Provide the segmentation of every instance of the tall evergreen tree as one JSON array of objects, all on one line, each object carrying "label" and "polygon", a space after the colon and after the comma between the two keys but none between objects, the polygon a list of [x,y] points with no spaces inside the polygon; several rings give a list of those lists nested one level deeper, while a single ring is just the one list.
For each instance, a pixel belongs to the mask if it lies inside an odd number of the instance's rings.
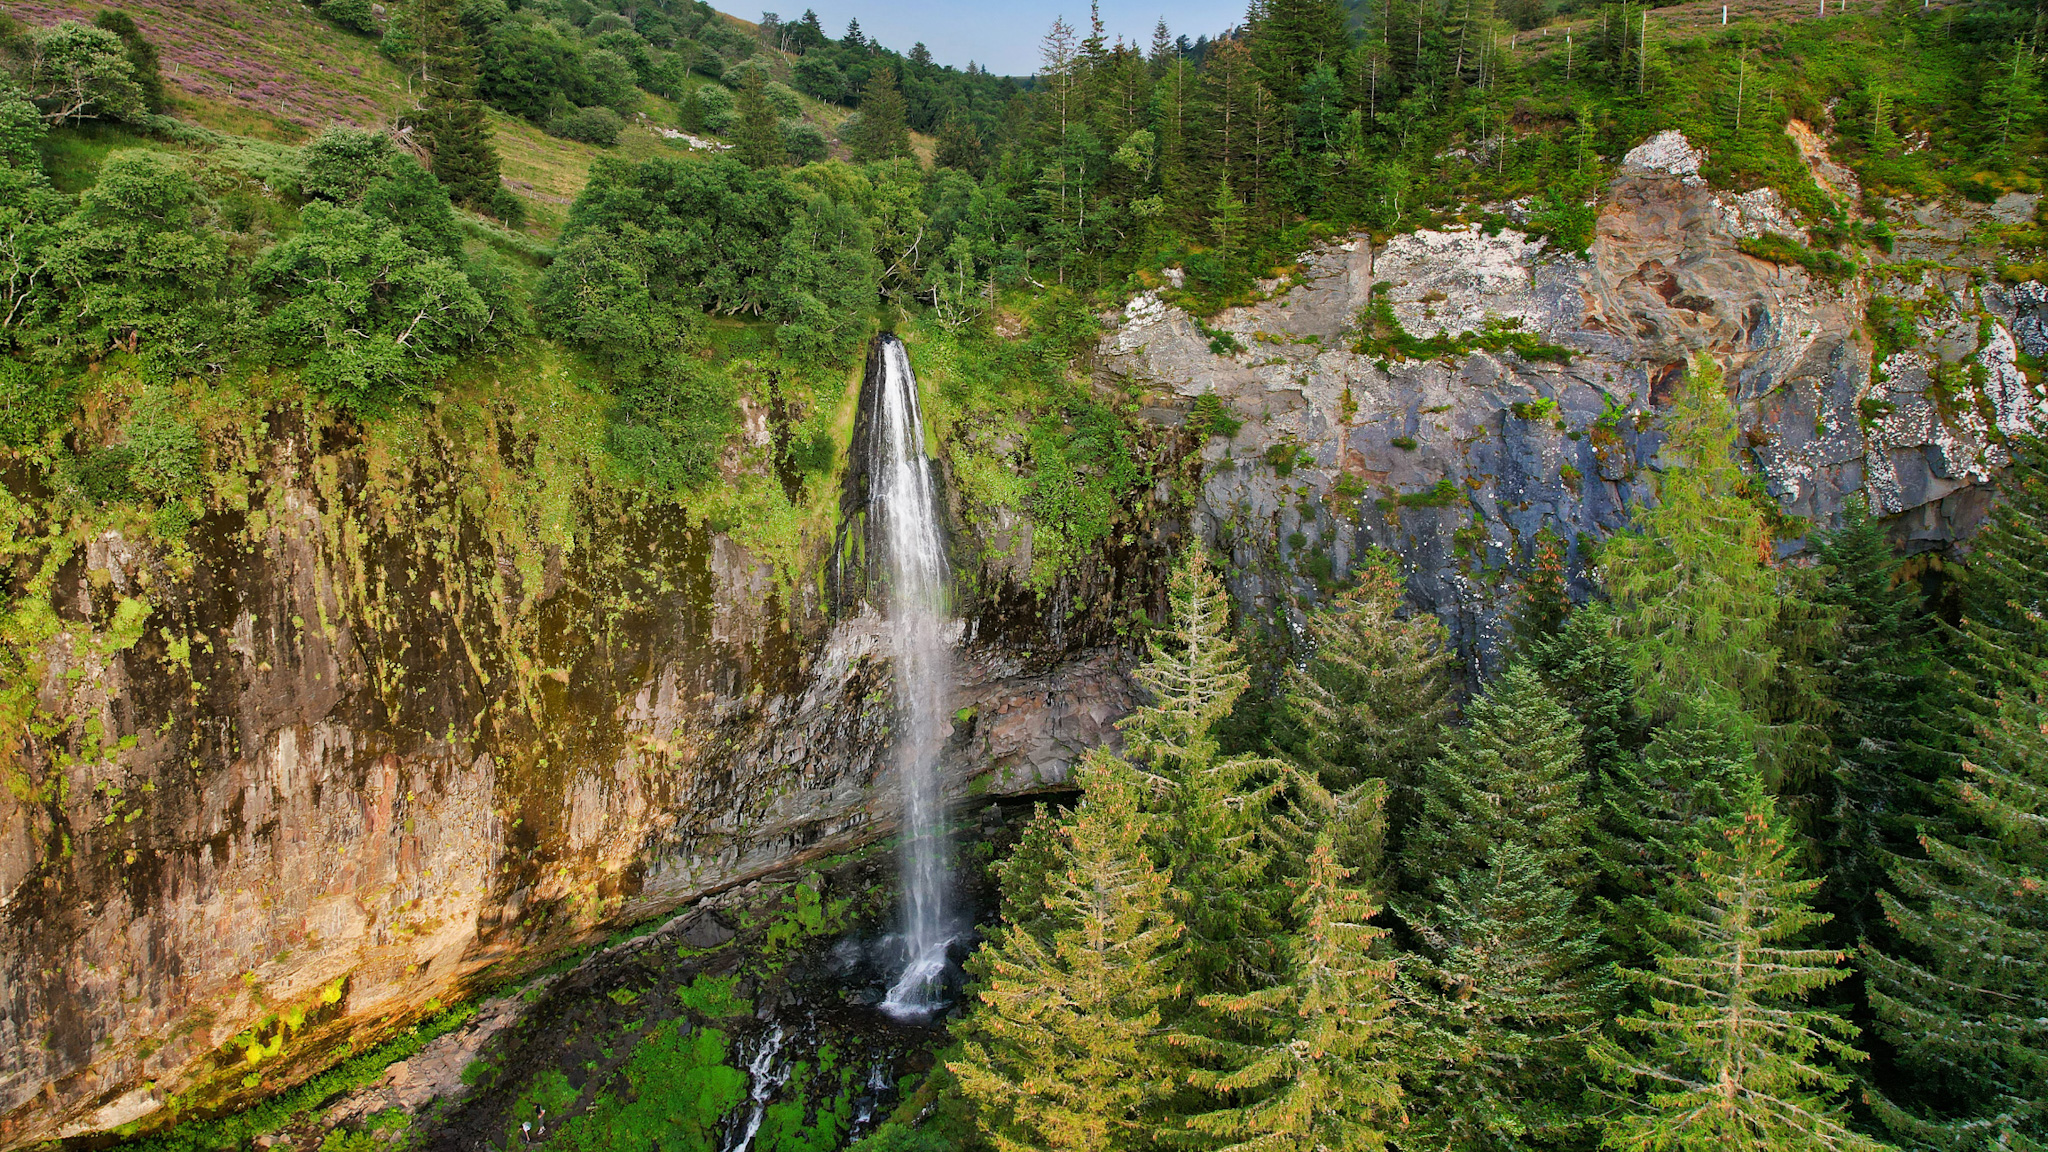
[{"label": "tall evergreen tree", "polygon": [[1262,81],[1282,103],[1299,103],[1303,83],[1319,65],[1340,66],[1346,62],[1350,46],[1344,5],[1337,0],[1258,0],[1246,21]]},{"label": "tall evergreen tree", "polygon": [[1684,913],[1665,917],[1659,928],[1669,947],[1649,970],[1623,970],[1647,994],[1648,1006],[1618,1020],[1618,1034],[1593,1043],[1588,1054],[1621,1092],[1602,1141],[1608,1149],[1685,1152],[1875,1149],[1882,1146],[1851,1128],[1840,1100],[1853,1079],[1840,1065],[1865,1058],[1853,1045],[1858,1031],[1842,1017],[1804,1003],[1809,995],[1846,977],[1842,951],[1799,947],[1800,940],[1825,919],[1809,903],[1820,881],[1798,879],[1771,802],[1752,783],[1745,812],[1696,857],[1697,876],[1685,880]]},{"label": "tall evergreen tree", "polygon": [[1405,840],[1401,867],[1418,890],[1471,866],[1483,866],[1492,850],[1503,844],[1521,843],[1542,854],[1544,870],[1563,883],[1572,884],[1583,878],[1582,855],[1593,818],[1583,804],[1586,789],[1581,726],[1555,699],[1532,670],[1518,664],[1466,709],[1467,724],[1454,732],[1442,753],[1422,770],[1418,784],[1419,810]]},{"label": "tall evergreen tree", "polygon": [[1228,1152],[1260,1150],[1311,1152],[1381,1149],[1400,1118],[1400,1029],[1390,1014],[1394,961],[1372,955],[1387,931],[1370,925],[1376,912],[1366,891],[1338,861],[1331,832],[1326,828],[1315,840],[1292,912],[1297,927],[1287,943],[1285,976],[1278,982],[1242,995],[1210,997],[1204,1002],[1240,1024],[1249,1034],[1247,1039],[1211,1043],[1208,1050],[1223,1057],[1227,1072],[1199,1071],[1192,1077],[1198,1086],[1223,1094],[1229,1105],[1190,1117],[1189,1126]]},{"label": "tall evergreen tree", "polygon": [[1055,879],[1045,886],[1043,923],[1035,927],[1008,917],[969,964],[983,983],[957,1059],[947,1065],[975,1107],[982,1133],[999,1152],[1058,1150],[1101,1152],[1152,1147],[1153,1107],[1172,1086],[1174,1058],[1161,1026],[1161,1009],[1174,995],[1170,959],[1179,926],[1165,904],[1170,875],[1153,865],[1145,843],[1152,822],[1141,801],[1145,785],[1116,756],[1094,749],[1078,774],[1085,796],[1058,833]]},{"label": "tall evergreen tree", "polygon": [[1230,598],[1197,545],[1178,562],[1170,580],[1171,617],[1150,641],[1150,658],[1134,675],[1152,699],[1120,723],[1129,756],[1149,782],[1160,818],[1153,823],[1153,840],[1162,862],[1174,875],[1175,910],[1188,930],[1185,974],[1192,988],[1246,989],[1277,969],[1272,895],[1266,874],[1271,849],[1262,836],[1265,804],[1276,784],[1280,766],[1266,759],[1224,755],[1214,730],[1247,688],[1250,678],[1230,633]]},{"label": "tall evergreen tree", "polygon": [[1634,706],[1634,674],[1623,641],[1615,637],[1610,607],[1595,602],[1572,612],[1556,635],[1532,639],[1526,651],[1529,665],[1580,723],[1584,735],[1585,765],[1590,778],[1594,804],[1612,786],[1616,773],[1640,748],[1644,726]]},{"label": "tall evergreen tree", "polygon": [[417,124],[432,161],[432,171],[455,203],[508,220],[516,218],[519,203],[500,185],[500,161],[492,142],[484,105],[477,92],[477,58],[460,20],[461,4],[456,0],[410,0],[396,13],[399,35],[395,39],[401,65],[418,86]]},{"label": "tall evergreen tree", "polygon": [[2015,438],[2013,466],[1998,505],[1976,540],[1963,585],[1963,614],[1950,682],[1959,703],[1947,709],[1967,726],[1955,746],[1962,754],[1960,779],[1952,782],[1945,828],[1926,827],[1918,840],[1923,853],[1893,857],[1890,890],[1879,895],[1889,925],[1865,965],[1879,1026],[1904,1073],[1879,1102],[1879,1114],[1903,1143],[1925,1148],[2048,1147],[2048,965],[2048,767],[2048,618],[2042,610],[2048,595],[2048,456],[2039,438]]},{"label": "tall evergreen tree", "polygon": [[2048,702],[2039,691],[2007,694],[1996,717],[1982,718],[1970,743],[1955,801],[1965,832],[1922,838],[1925,859],[1894,858],[1891,890],[1879,894],[1897,945],[1871,949],[1866,965],[1879,1034],[1891,1044],[1906,1075],[1877,1109],[1889,1128],[1908,1146],[1933,1149],[2048,1148],[2048,955],[2048,736]]},{"label": "tall evergreen tree", "polygon": [[1823,892],[1825,906],[1834,910],[1837,939],[1846,944],[1870,933],[1881,916],[1874,901],[1889,855],[1912,849],[1919,821],[1934,811],[1934,770],[1924,746],[1929,739],[1933,692],[1931,626],[1917,586],[1899,578],[1900,563],[1886,529],[1859,499],[1850,505],[1841,528],[1818,536],[1816,552],[1827,575],[1818,598],[1839,613],[1839,626],[1823,657],[1835,709],[1825,725],[1831,751],[1823,808],[1827,822],[1823,844],[1830,883]]},{"label": "tall evergreen tree", "polygon": [[1588,1123],[1582,1106],[1589,1073],[1583,1058],[1585,1046],[1611,1014],[1616,989],[1603,970],[1599,932],[1580,909],[1581,896],[1555,874],[1557,856],[1519,838],[1493,846],[1483,862],[1439,883],[1439,900],[1414,919],[1417,945],[1406,987],[1420,1027],[1408,1059],[1409,1132],[1403,1146],[1470,1149],[1573,1145]]},{"label": "tall evergreen tree", "polygon": [[1703,354],[1694,361],[1663,424],[1668,438],[1659,455],[1670,464],[1660,480],[1657,506],[1638,513],[1637,531],[1611,539],[1600,552],[1602,575],[1615,605],[1614,626],[1629,643],[1642,705],[1652,716],[1669,715],[1681,702],[1711,700],[1726,705],[1726,717],[1754,735],[1771,776],[1782,779],[1815,760],[1816,728],[1823,702],[1793,667],[1818,637],[1814,609],[1802,601],[1792,577],[1774,566],[1770,533],[1760,510],[1744,494],[1746,480],[1731,454],[1737,422],[1717,364]]},{"label": "tall evergreen tree", "polygon": [[1288,670],[1286,693],[1289,713],[1306,734],[1301,756],[1327,789],[1341,793],[1367,780],[1388,780],[1395,808],[1405,814],[1404,794],[1414,786],[1417,771],[1438,747],[1442,726],[1455,704],[1449,674],[1452,657],[1441,622],[1428,613],[1404,614],[1404,590],[1391,558],[1379,557],[1360,568],[1357,586],[1310,615],[1307,626],[1313,654],[1304,666]]},{"label": "tall evergreen tree", "polygon": [[859,99],[859,116],[849,147],[855,161],[889,160],[910,154],[906,102],[897,84],[893,69],[886,65],[878,65],[870,73]]},{"label": "tall evergreen tree", "polygon": [[767,98],[765,89],[766,79],[764,70],[752,69],[747,72],[736,101],[740,122],[735,141],[735,156],[750,167],[758,169],[770,169],[783,166],[788,158],[781,134],[779,119],[774,107]]}]

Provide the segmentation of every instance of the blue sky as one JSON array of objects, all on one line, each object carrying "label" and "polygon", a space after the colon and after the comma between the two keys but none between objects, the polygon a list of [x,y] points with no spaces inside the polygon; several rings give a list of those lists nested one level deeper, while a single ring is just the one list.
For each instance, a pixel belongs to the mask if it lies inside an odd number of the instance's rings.
[{"label": "blue sky", "polygon": [[[923,41],[940,63],[963,67],[971,60],[1001,74],[1023,75],[1038,69],[1040,40],[1055,18],[1062,15],[1085,34],[1089,13],[1088,0],[902,0],[867,3],[855,0],[755,0],[787,20],[798,19],[806,8],[815,9],[828,35],[839,38],[851,18],[858,18],[865,33],[897,51],[907,52],[915,42]],[[1163,14],[1174,34],[1213,36],[1242,20],[1246,5],[1242,0],[1102,0],[1102,16],[1111,41],[1120,35],[1148,45],[1154,25]],[[762,11],[743,6],[742,0],[713,0],[714,6],[747,20],[757,20]]]}]

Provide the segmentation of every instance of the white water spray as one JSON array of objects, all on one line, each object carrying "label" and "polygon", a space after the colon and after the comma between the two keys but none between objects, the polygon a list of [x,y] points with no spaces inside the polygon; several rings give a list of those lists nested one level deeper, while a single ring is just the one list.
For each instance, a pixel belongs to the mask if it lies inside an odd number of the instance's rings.
[{"label": "white water spray", "polygon": [[777,1022],[762,1038],[749,1063],[748,1072],[751,1110],[747,1121],[725,1152],[749,1152],[762,1123],[769,1100],[791,1078],[791,1066],[778,1062],[785,1036],[782,1027]]},{"label": "white water spray", "polygon": [[903,345],[891,336],[882,340],[883,374],[871,441],[869,515],[882,517],[880,539],[885,549],[889,625],[899,718],[893,752],[904,795],[902,882],[907,964],[880,1007],[894,1017],[924,1017],[938,1008],[952,930],[946,905],[949,865],[937,755],[947,729],[944,708],[951,669],[947,605],[948,569],[943,549],[932,472],[925,451],[916,381]]}]

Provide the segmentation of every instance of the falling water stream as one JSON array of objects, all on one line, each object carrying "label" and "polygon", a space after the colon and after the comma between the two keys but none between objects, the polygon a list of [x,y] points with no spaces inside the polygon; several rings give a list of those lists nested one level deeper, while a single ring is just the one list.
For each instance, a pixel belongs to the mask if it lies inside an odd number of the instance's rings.
[{"label": "falling water stream", "polygon": [[904,346],[892,336],[882,338],[883,376],[871,432],[869,516],[880,516],[887,588],[888,635],[894,661],[898,717],[893,755],[904,798],[901,885],[906,966],[880,1007],[898,1018],[925,1017],[939,1007],[953,929],[947,907],[949,864],[936,756],[947,730],[944,709],[951,668],[948,603],[948,578],[931,467],[925,449],[916,381]]}]

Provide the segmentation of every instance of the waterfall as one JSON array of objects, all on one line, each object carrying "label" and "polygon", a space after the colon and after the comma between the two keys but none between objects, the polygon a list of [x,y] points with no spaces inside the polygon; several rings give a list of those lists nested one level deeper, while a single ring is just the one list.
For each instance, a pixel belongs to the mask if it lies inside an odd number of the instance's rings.
[{"label": "waterfall", "polygon": [[778,1062],[785,1038],[781,1024],[776,1024],[763,1036],[748,1065],[750,1110],[747,1121],[736,1133],[726,1152],[749,1152],[764,1119],[769,1100],[791,1078],[792,1066]]},{"label": "waterfall", "polygon": [[953,930],[947,910],[949,861],[937,753],[948,729],[945,705],[951,672],[948,604],[948,569],[943,549],[932,469],[926,455],[916,381],[903,344],[885,335],[879,344],[883,369],[870,431],[868,515],[880,518],[878,540],[884,552],[889,641],[894,661],[898,719],[894,743],[895,765],[903,793],[901,891],[907,964],[882,1004],[883,1011],[897,1017],[921,1017],[937,1009]]}]

